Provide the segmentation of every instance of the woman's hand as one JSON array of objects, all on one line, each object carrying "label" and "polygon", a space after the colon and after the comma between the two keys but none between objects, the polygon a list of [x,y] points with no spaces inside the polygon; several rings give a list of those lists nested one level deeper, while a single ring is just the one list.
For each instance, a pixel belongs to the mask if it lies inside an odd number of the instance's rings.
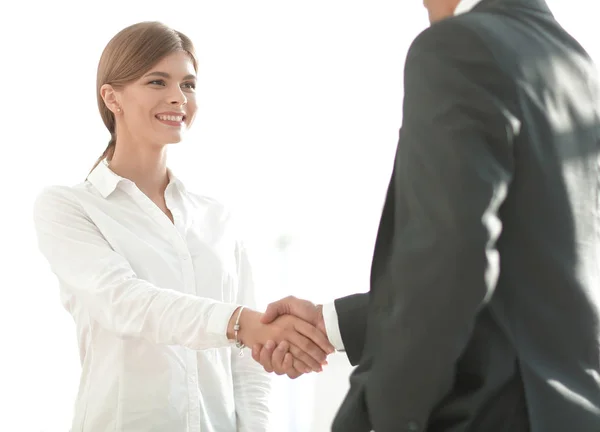
[{"label": "woman's hand", "polygon": [[[238,339],[247,346],[264,345],[269,341],[273,341],[278,344],[285,341],[289,344],[289,353],[294,357],[294,367],[306,372],[322,370],[322,365],[326,363],[327,355],[334,352],[334,348],[323,333],[311,324],[301,319],[291,315],[282,315],[268,324],[261,323],[262,313],[244,308],[239,319],[240,328],[238,335]],[[227,334],[230,339],[234,339],[233,327],[237,318],[238,308],[230,320]],[[283,347],[288,347],[285,343]]]},{"label": "woman's hand", "polygon": [[[286,374],[289,378],[294,379],[304,374],[312,371],[304,363],[297,359],[289,352],[290,348],[288,343],[284,342],[277,344],[271,341],[264,345],[253,345],[252,352],[253,359],[262,365],[267,372],[273,372],[279,375]],[[267,325],[278,317],[289,314],[296,316],[313,325],[326,336],[326,328],[322,311],[322,305],[316,305],[309,301],[290,296],[278,301],[270,304],[260,320]]]}]

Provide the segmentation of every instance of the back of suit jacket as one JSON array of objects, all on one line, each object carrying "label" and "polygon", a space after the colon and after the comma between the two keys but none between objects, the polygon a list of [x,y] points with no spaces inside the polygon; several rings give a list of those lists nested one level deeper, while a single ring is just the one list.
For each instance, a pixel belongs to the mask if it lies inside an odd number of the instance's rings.
[{"label": "back of suit jacket", "polygon": [[[469,431],[600,432],[600,97],[597,70],[582,47],[557,23],[543,0],[483,0],[472,12],[437,23],[417,38],[407,58],[403,125],[396,160],[377,239],[373,264],[369,306],[358,308],[368,323],[366,333],[357,330],[357,297],[336,301],[343,340],[352,358],[361,362],[351,378],[351,390],[338,415],[333,430],[388,430]],[[431,90],[426,83],[444,83],[452,89]],[[425,58],[451,59],[436,63]]]}]

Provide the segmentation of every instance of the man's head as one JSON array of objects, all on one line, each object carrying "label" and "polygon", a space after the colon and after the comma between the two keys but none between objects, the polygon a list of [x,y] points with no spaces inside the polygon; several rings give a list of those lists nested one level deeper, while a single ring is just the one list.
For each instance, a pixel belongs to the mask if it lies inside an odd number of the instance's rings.
[{"label": "man's head", "polygon": [[429,17],[429,21],[433,23],[449,17],[453,16],[455,11],[457,7],[461,0],[423,0],[424,6],[428,11]]}]

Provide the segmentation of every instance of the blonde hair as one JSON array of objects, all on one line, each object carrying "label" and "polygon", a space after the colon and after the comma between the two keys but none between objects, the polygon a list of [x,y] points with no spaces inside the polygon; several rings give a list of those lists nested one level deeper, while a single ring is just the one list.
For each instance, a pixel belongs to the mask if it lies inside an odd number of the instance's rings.
[{"label": "blonde hair", "polygon": [[118,89],[139,79],[165,57],[173,53],[182,51],[188,53],[197,73],[197,60],[192,42],[187,36],[159,22],[142,22],[130,26],[122,30],[111,39],[105,48],[100,59],[97,71],[96,90],[98,107],[103,121],[111,136],[108,145],[96,162],[90,172],[104,159],[111,160],[116,147],[116,122],[114,114],[106,105],[101,95],[101,87],[105,84],[110,84],[113,88]]}]

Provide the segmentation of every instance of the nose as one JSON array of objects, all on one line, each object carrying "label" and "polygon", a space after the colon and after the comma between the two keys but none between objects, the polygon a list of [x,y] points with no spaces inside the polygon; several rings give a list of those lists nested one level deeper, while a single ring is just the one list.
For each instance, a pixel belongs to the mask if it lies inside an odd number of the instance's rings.
[{"label": "nose", "polygon": [[185,94],[180,87],[176,86],[175,89],[169,97],[170,99],[170,104],[173,105],[178,106],[182,106],[186,104],[187,102],[187,98]]}]

